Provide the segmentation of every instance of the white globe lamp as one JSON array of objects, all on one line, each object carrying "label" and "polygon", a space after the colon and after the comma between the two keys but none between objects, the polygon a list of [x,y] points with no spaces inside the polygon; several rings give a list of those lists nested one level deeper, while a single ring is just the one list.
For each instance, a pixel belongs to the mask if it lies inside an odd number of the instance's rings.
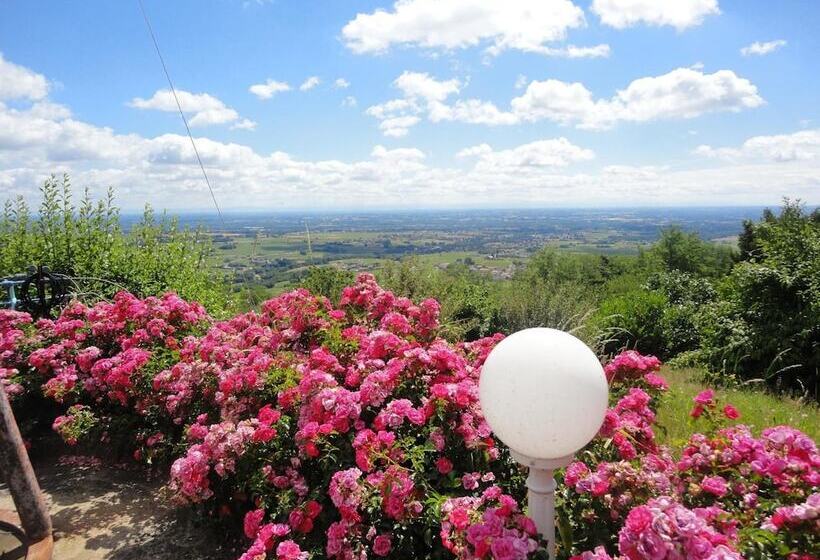
[{"label": "white globe lamp", "polygon": [[527,481],[529,514],[539,531],[548,541],[550,558],[554,558],[555,542],[554,469],[568,465],[576,452],[585,446],[598,432],[605,416],[608,402],[608,385],[600,362],[594,352],[580,340],[566,332],[547,328],[532,328],[517,332],[504,339],[491,351],[482,369],[479,384],[479,397],[484,416],[496,436],[509,447],[514,458],[530,469]]}]

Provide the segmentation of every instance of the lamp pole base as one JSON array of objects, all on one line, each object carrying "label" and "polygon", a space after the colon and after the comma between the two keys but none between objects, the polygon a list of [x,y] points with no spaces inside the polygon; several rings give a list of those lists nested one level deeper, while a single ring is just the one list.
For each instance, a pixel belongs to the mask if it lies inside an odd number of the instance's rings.
[{"label": "lamp pole base", "polygon": [[530,469],[527,480],[528,496],[528,514],[533,520],[539,533],[547,540],[548,553],[551,560],[555,560],[555,494],[556,484],[553,474],[555,469],[567,466],[573,460],[572,456],[555,459],[533,459],[511,451],[512,458]]}]

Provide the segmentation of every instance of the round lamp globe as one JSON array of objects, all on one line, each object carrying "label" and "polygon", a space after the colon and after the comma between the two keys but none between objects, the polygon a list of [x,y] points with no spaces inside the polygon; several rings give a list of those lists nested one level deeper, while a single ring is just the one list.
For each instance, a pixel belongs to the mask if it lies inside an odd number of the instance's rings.
[{"label": "round lamp globe", "polygon": [[586,445],[596,434],[602,424],[608,405],[608,385],[600,362],[594,352],[579,339],[565,332],[547,328],[531,328],[514,333],[503,340],[492,350],[482,368],[479,384],[479,398],[485,418],[495,435],[513,451],[529,459],[542,460],[554,460],[569,457]]}]

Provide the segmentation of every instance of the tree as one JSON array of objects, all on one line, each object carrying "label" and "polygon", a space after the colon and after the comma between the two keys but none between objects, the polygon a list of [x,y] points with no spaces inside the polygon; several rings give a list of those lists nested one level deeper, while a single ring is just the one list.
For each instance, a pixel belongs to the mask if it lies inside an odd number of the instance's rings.
[{"label": "tree", "polygon": [[795,389],[818,396],[818,371],[820,367],[820,225],[799,201],[786,200],[778,216],[766,210],[762,220],[752,225],[756,247],[754,259],[737,264],[723,286],[721,304],[704,308],[701,321],[704,337],[702,352],[713,369],[730,369],[744,378],[764,378],[774,387]]},{"label": "tree", "polygon": [[756,239],[754,223],[753,221],[748,219],[743,221],[743,229],[738,238],[738,243],[739,253],[737,259],[739,262],[753,260],[760,253],[760,247]]},{"label": "tree", "polygon": [[728,273],[732,265],[732,254],[731,249],[703,241],[696,233],[683,231],[679,226],[673,226],[662,230],[659,240],[650,248],[650,255],[659,261],[664,270],[691,273],[704,276],[720,276]]}]

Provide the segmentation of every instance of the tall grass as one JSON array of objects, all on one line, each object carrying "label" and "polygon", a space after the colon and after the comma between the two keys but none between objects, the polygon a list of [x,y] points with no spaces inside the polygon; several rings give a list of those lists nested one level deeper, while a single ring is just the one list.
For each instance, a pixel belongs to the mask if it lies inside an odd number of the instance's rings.
[{"label": "tall grass", "polygon": [[[804,432],[816,441],[820,439],[820,407],[811,402],[765,392],[758,387],[753,389],[731,388],[716,389],[717,396],[724,402],[732,403],[742,413],[738,422],[748,425],[756,435],[765,427],[786,424],[791,425]],[[702,370],[686,369],[675,370],[665,367],[663,374],[670,384],[670,389],[659,408],[657,421],[662,428],[658,434],[660,441],[678,451],[685,443],[691,434],[698,431],[698,423],[688,415],[693,406],[693,397],[707,387],[697,380],[702,377]]]}]

